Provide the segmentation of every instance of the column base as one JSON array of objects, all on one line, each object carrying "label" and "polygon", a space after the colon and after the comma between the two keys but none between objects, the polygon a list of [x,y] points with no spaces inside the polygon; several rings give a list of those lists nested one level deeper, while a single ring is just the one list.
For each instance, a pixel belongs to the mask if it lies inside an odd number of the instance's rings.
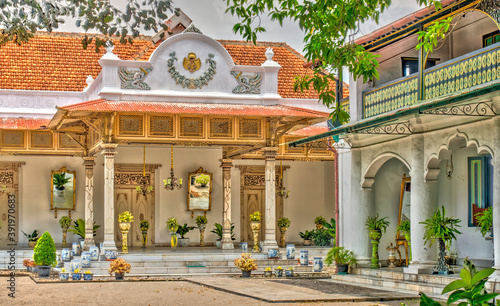
[{"label": "column base", "polygon": [[403,269],[404,274],[431,274],[433,273],[433,269],[436,264],[436,262],[420,262],[418,263],[411,263],[408,267]]},{"label": "column base", "polygon": [[222,240],[222,249],[225,250],[233,250],[234,248],[234,242],[233,244],[232,240],[226,241],[228,240]]},{"label": "column base", "polygon": [[83,249],[86,251],[88,251],[91,246],[95,246],[95,242],[93,236],[92,238],[88,238],[86,237],[84,241],[84,244]]},{"label": "column base", "polygon": [[261,251],[266,252],[270,249],[279,249],[278,245],[276,240],[264,240],[262,248],[264,249]]},{"label": "column base", "polygon": [[106,239],[103,243],[103,248],[106,250],[112,250],[116,251],[117,249],[115,241],[106,241]]}]

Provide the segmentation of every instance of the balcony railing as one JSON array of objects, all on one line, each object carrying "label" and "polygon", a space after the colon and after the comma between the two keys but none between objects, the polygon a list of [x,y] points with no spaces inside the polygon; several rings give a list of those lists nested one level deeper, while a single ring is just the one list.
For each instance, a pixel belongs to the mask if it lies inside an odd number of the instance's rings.
[{"label": "balcony railing", "polygon": [[[492,81],[500,78],[500,43],[484,48],[446,62],[425,70],[423,74],[423,93],[424,99],[434,99]],[[402,78],[381,86],[381,87],[363,93],[363,118],[368,118],[397,109],[418,104],[422,102],[419,98],[419,90],[418,74],[414,74],[407,77]]]}]

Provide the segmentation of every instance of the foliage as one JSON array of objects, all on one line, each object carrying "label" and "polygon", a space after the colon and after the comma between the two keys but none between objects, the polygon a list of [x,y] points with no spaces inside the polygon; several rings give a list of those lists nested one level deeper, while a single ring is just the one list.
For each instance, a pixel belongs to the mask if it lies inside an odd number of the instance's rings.
[{"label": "foliage", "polygon": [[388,217],[379,218],[377,213],[377,215],[372,217],[368,216],[365,222],[365,225],[367,229],[372,230],[378,230],[382,232],[383,233],[385,233],[388,226],[389,226],[390,222],[386,220],[387,218]]},{"label": "foliage", "polygon": [[289,228],[291,223],[291,222],[288,218],[284,217],[282,217],[278,219],[277,224],[278,228]]},{"label": "foliage", "polygon": [[60,173],[54,173],[53,178],[53,184],[56,188],[57,189],[62,190],[64,189],[64,185],[68,183],[71,179],[71,177],[66,177],[66,173],[64,172]]},{"label": "foliage", "polygon": [[27,234],[23,231],[22,231],[24,235],[25,235],[29,242],[30,241],[37,241],[39,239],[38,234],[38,230],[35,230],[31,233],[33,234]]},{"label": "foliage", "polygon": [[199,174],[196,178],[195,182],[201,185],[205,185],[208,184],[210,180],[210,176],[205,174]]},{"label": "foliage", "polygon": [[[12,40],[19,45],[31,39],[38,30],[45,30],[51,32],[65,22],[63,18],[68,17],[76,21],[76,26],[86,31],[96,31],[104,36],[86,37],[81,41],[85,50],[94,38],[97,53],[100,46],[104,45],[106,40],[115,35],[119,37],[121,44],[132,43],[134,37],[138,37],[141,30],[153,30],[157,32],[161,29],[168,31],[168,25],[164,22],[168,17],[165,13],[172,12],[178,15],[178,9],[173,9],[171,0],[128,0],[124,12],[111,4],[112,1],[104,0],[5,0],[0,3],[0,26],[2,30],[0,34],[0,46]],[[160,34],[162,39],[164,34]]]},{"label": "foliage", "polygon": [[30,267],[36,266],[35,265],[35,261],[30,259],[24,259],[23,262],[23,266]]},{"label": "foliage", "polygon": [[325,258],[325,264],[329,266],[330,265],[335,261],[336,264],[339,265],[347,264],[351,266],[356,264],[356,259],[354,254],[352,251],[348,250],[343,247],[334,247],[330,249]]},{"label": "foliage", "polygon": [[128,211],[123,211],[125,212],[120,213],[118,219],[119,222],[131,222],[135,221],[132,219],[134,218],[132,214]]},{"label": "foliage", "polygon": [[171,217],[166,221],[167,227],[167,229],[171,232],[177,232],[177,230],[179,226],[177,219],[173,217]]},{"label": "foliage", "polygon": [[309,231],[307,230],[303,231],[305,232],[299,232],[299,236],[303,239],[306,240],[310,240],[312,238],[314,234],[314,230]]},{"label": "foliage", "polygon": [[53,266],[57,263],[56,256],[56,250],[54,242],[49,232],[44,232],[38,240],[34,250],[33,258],[37,266]]},{"label": "foliage", "polygon": [[140,222],[140,226],[139,224],[141,231],[147,231],[149,229],[150,225],[149,221],[147,220],[143,220],[141,221]]},{"label": "foliage", "polygon": [[433,300],[426,295],[422,292],[420,294],[420,306],[442,306],[440,303]]},{"label": "foliage", "polygon": [[425,225],[425,230],[424,235],[425,243],[430,241],[430,247],[434,243],[433,239],[442,239],[447,242],[451,242],[451,241],[456,239],[456,235],[460,234],[462,233],[455,228],[460,227],[459,223],[462,221],[460,219],[446,216],[446,212],[444,206],[442,206],[442,212],[438,209],[433,215],[433,216],[419,223]]},{"label": "foliage", "polygon": [[202,225],[206,225],[208,221],[206,217],[204,216],[197,216],[195,220],[196,225],[199,227]]},{"label": "foliage", "polygon": [[[222,240],[223,234],[223,227],[221,224],[217,223],[214,224],[215,228],[210,232],[216,234],[218,237],[217,241],[218,240]],[[231,223],[231,239],[234,240],[235,240],[234,234],[233,231],[235,226],[234,223]]]},{"label": "foliage", "polygon": [[330,245],[330,241],[332,237],[326,229],[316,229],[318,230],[313,230],[312,238],[312,242],[317,246],[328,246]]},{"label": "foliage", "polygon": [[480,231],[483,237],[489,232],[491,227],[493,226],[493,222],[492,207],[488,208],[482,212],[478,213],[475,215],[477,222],[478,227],[475,229],[480,229]]},{"label": "foliage", "polygon": [[417,44],[416,49],[419,49],[423,47],[425,52],[432,53],[434,47],[438,45],[438,43],[446,38],[446,34],[448,31],[453,17],[448,17],[448,18],[438,21],[427,27],[425,31],[421,31],[417,32],[420,43]]},{"label": "foliage", "polygon": [[178,228],[176,232],[178,234],[182,237],[180,238],[184,238],[184,234],[185,236],[189,231],[194,229],[196,227],[192,226],[188,226],[186,222],[183,226],[178,226]]},{"label": "foliage", "polygon": [[[340,101],[336,101],[336,94],[333,84],[335,80],[335,75],[325,73],[325,71],[337,71],[338,78],[342,80],[342,67],[346,67],[355,79],[362,77],[365,82],[379,77],[377,56],[367,51],[361,46],[354,43],[353,38],[358,33],[360,24],[370,20],[378,22],[380,16],[391,4],[390,0],[341,1],[323,0],[312,1],[280,0],[273,1],[267,0],[227,0],[227,11],[241,19],[233,27],[233,31],[242,35],[245,40],[256,42],[257,34],[267,31],[260,23],[260,16],[266,14],[275,22],[282,26],[285,20],[297,21],[304,34],[304,51],[306,59],[314,64],[313,75],[297,76],[293,89],[302,91],[312,87],[319,95],[319,100],[325,105],[332,109],[332,120],[338,119],[342,123],[346,122],[350,116],[340,107]],[[429,5],[434,4],[438,10],[441,6],[438,0],[416,0],[421,5]],[[435,40],[424,40],[424,47],[428,47]],[[444,26],[440,24],[436,30]]]},{"label": "foliage", "polygon": [[61,228],[66,229],[67,229],[71,226],[72,220],[71,218],[67,216],[63,216],[59,221]]},{"label": "foliage", "polygon": [[403,234],[410,234],[411,232],[411,224],[410,220],[406,219],[404,220],[403,220],[397,228],[398,231]]},{"label": "foliage", "polygon": [[110,262],[110,266],[108,270],[108,272],[111,276],[114,273],[119,273],[121,274],[130,273],[131,267],[131,265],[121,258],[119,258]]},{"label": "foliage", "polygon": [[[74,223],[71,229],[69,229],[69,231],[80,236],[81,239],[85,238],[85,223],[83,219],[79,218],[78,220],[74,221]],[[101,226],[100,225],[96,225],[94,220],[93,229],[93,236],[97,235],[96,234],[97,229]]]},{"label": "foliage", "polygon": [[260,222],[261,220],[261,215],[259,211],[255,211],[254,213],[250,214],[250,220],[254,222]]},{"label": "foliage", "polygon": [[257,270],[257,265],[255,259],[253,259],[249,253],[243,253],[240,258],[236,258],[235,261],[235,266],[239,268],[240,270],[245,271],[252,271]]},{"label": "foliage", "polygon": [[323,225],[326,220],[321,216],[319,216],[315,218],[314,223],[317,225]]},{"label": "foliage", "polygon": [[323,222],[323,225],[325,229],[326,229],[328,233],[331,237],[332,238],[336,238],[336,220],[333,218],[331,218],[330,223],[326,222],[327,221]]}]

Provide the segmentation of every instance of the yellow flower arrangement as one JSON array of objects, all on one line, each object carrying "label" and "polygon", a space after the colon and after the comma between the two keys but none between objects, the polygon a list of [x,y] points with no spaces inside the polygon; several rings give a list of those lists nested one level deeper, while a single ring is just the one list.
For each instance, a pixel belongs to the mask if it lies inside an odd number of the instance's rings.
[{"label": "yellow flower arrangement", "polygon": [[67,270],[63,267],[61,270],[62,273],[65,273],[66,271]]},{"label": "yellow flower arrangement", "polygon": [[128,211],[125,211],[119,214],[118,222],[131,222],[135,221],[132,219],[134,218],[132,214]]},{"label": "yellow flower arrangement", "polygon": [[293,271],[293,267],[290,267],[287,269]]},{"label": "yellow flower arrangement", "polygon": [[85,274],[92,274],[92,272],[88,270],[88,271],[85,272]]},{"label": "yellow flower arrangement", "polygon": [[257,270],[257,265],[255,261],[255,259],[253,259],[249,253],[243,253],[241,257],[242,258],[239,258],[235,259],[235,266],[237,266],[240,270],[245,271],[252,271]]},{"label": "yellow flower arrangement", "polygon": [[265,271],[271,271],[271,267],[267,267],[266,266]]},{"label": "yellow flower arrangement", "polygon": [[282,270],[282,268],[283,267],[279,266],[278,265],[277,270]]},{"label": "yellow flower arrangement", "polygon": [[79,269],[75,269],[73,273],[73,274],[77,274],[81,272],[80,271]]},{"label": "yellow flower arrangement", "polygon": [[108,270],[108,272],[110,275],[114,273],[119,273],[121,274],[130,273],[130,271],[131,265],[121,258],[119,258],[110,262],[110,267]]}]

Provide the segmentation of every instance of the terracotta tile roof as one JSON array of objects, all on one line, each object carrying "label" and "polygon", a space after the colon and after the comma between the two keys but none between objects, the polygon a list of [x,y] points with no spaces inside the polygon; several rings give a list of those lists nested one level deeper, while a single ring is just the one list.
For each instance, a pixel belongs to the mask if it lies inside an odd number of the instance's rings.
[{"label": "terracotta tile roof", "polygon": [[[364,45],[371,42],[376,40],[386,35],[406,27],[435,12],[434,6],[429,6],[431,7],[426,7],[408,15],[399,19],[396,21],[390,24],[378,29],[373,32],[356,39],[355,43],[360,45]],[[461,2],[461,0],[442,0],[441,3],[443,8],[448,6],[457,2]]]},{"label": "terracotta tile roof", "polygon": [[35,130],[41,128],[41,126],[46,126],[50,123],[50,119],[46,119],[24,118],[0,118],[0,129],[16,129]]},{"label": "terracotta tile roof", "polygon": [[329,131],[329,128],[326,126],[310,126],[292,132],[288,134],[299,136],[312,136],[316,135]]},{"label": "terracotta tile roof", "polygon": [[[0,81],[0,89],[37,90],[70,91],[82,91],[87,85],[85,81],[88,74],[96,78],[102,67],[97,63],[106,50],[102,49],[99,53],[95,53],[95,47],[93,43],[84,51],[80,42],[85,34],[77,33],[47,33],[39,32],[27,43],[21,46],[11,43],[0,48],[0,73],[3,77]],[[312,74],[311,70],[303,67],[305,58],[285,43],[276,43],[260,42],[255,45],[248,42],[225,40],[218,41],[227,49],[236,64],[243,65],[259,65],[265,61],[265,49],[272,46],[275,53],[274,59],[282,66],[278,76],[279,82],[278,92],[284,98],[300,98],[317,99],[318,95],[312,90],[302,93],[293,91],[294,76]],[[121,59],[148,60],[154,50],[161,42],[153,43],[149,37],[139,37],[133,44],[121,45],[116,40],[114,52]],[[349,90],[345,87],[345,96]]]},{"label": "terracotta tile roof", "polygon": [[223,104],[187,103],[159,102],[135,101],[111,101],[104,99],[98,99],[90,101],[71,105],[59,108],[63,110],[74,111],[107,112],[137,112],[144,113],[148,112],[153,113],[186,114],[215,115],[255,116],[278,117],[282,116],[295,117],[320,118],[328,117],[328,113],[306,109],[282,105],[265,106],[261,105]]}]

